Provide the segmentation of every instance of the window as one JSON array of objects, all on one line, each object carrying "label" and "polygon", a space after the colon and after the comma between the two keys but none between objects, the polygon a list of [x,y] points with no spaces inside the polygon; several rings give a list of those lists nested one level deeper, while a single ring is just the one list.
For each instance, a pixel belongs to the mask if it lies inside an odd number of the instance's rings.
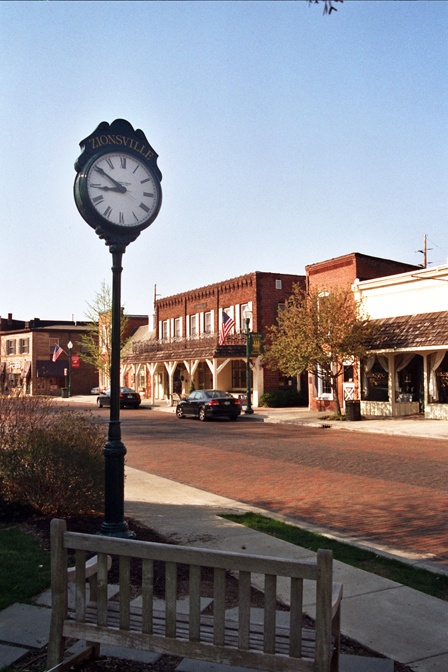
[{"label": "window", "polygon": [[10,355],[15,355],[16,353],[16,341],[14,340],[7,340],[6,342],[6,346],[7,354]]},{"label": "window", "polygon": [[20,339],[19,344],[20,350],[20,354],[29,354],[29,338],[24,338],[26,339]]},{"label": "window", "polygon": [[182,322],[181,318],[176,318],[174,321],[175,338],[179,340],[182,336]]},{"label": "window", "polygon": [[212,317],[212,313],[207,311],[204,315],[204,332],[210,335],[213,331]]},{"label": "window", "polygon": [[232,389],[246,389],[247,385],[246,380],[246,363],[241,360],[233,360],[232,363]]},{"label": "window", "polygon": [[197,315],[191,315],[190,318],[190,335],[193,336],[197,336],[198,334],[198,322]]},{"label": "window", "polygon": [[166,320],[162,322],[162,340],[168,340],[169,336],[169,324],[168,320]]},{"label": "window", "polygon": [[317,379],[317,394],[318,398],[330,400],[333,399],[333,395],[331,387],[331,379],[330,375],[323,372],[321,372]]},{"label": "window", "polygon": [[279,289],[278,290],[282,289],[282,280],[280,279],[276,279],[275,282],[275,289]]}]

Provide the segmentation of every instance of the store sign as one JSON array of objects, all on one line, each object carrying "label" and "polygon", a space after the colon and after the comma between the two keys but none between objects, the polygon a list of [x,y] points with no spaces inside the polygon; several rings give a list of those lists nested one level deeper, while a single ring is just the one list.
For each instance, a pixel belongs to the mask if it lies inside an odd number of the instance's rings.
[{"label": "store sign", "polygon": [[251,355],[256,356],[260,355],[264,352],[263,335],[261,332],[251,332],[250,334],[251,346],[250,351],[251,349]]},{"label": "store sign", "polygon": [[80,356],[78,355],[72,355],[71,358],[71,364],[72,368],[79,368],[80,366]]}]

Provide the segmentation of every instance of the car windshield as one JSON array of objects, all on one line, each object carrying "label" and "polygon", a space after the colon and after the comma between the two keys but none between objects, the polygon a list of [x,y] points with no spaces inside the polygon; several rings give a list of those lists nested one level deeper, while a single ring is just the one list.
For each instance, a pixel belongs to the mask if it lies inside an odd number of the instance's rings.
[{"label": "car windshield", "polygon": [[123,387],[120,389],[121,393],[126,393],[126,394],[130,393],[134,393],[134,390],[130,389],[132,388]]}]

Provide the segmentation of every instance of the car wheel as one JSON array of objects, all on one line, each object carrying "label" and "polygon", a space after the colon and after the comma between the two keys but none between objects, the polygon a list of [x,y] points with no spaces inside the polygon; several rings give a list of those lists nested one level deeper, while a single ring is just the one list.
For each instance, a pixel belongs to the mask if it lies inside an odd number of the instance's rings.
[{"label": "car wheel", "polygon": [[98,408],[102,408],[103,406],[103,405],[100,399],[97,399],[97,404]]},{"label": "car wheel", "polygon": [[206,420],[206,413],[204,408],[200,408],[199,410],[199,414],[198,416],[200,421],[203,422]]},{"label": "car wheel", "polygon": [[177,418],[182,419],[186,418],[185,417],[183,411],[181,407],[177,407],[176,410],[176,414]]}]

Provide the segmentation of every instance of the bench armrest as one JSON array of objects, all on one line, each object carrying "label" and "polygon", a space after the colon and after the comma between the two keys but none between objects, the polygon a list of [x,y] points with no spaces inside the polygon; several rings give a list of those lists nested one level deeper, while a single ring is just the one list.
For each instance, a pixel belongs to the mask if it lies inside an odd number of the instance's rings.
[{"label": "bench armrest", "polygon": [[341,603],[343,594],[343,583],[334,583],[332,589],[332,606],[331,617],[333,621],[340,608]]}]

